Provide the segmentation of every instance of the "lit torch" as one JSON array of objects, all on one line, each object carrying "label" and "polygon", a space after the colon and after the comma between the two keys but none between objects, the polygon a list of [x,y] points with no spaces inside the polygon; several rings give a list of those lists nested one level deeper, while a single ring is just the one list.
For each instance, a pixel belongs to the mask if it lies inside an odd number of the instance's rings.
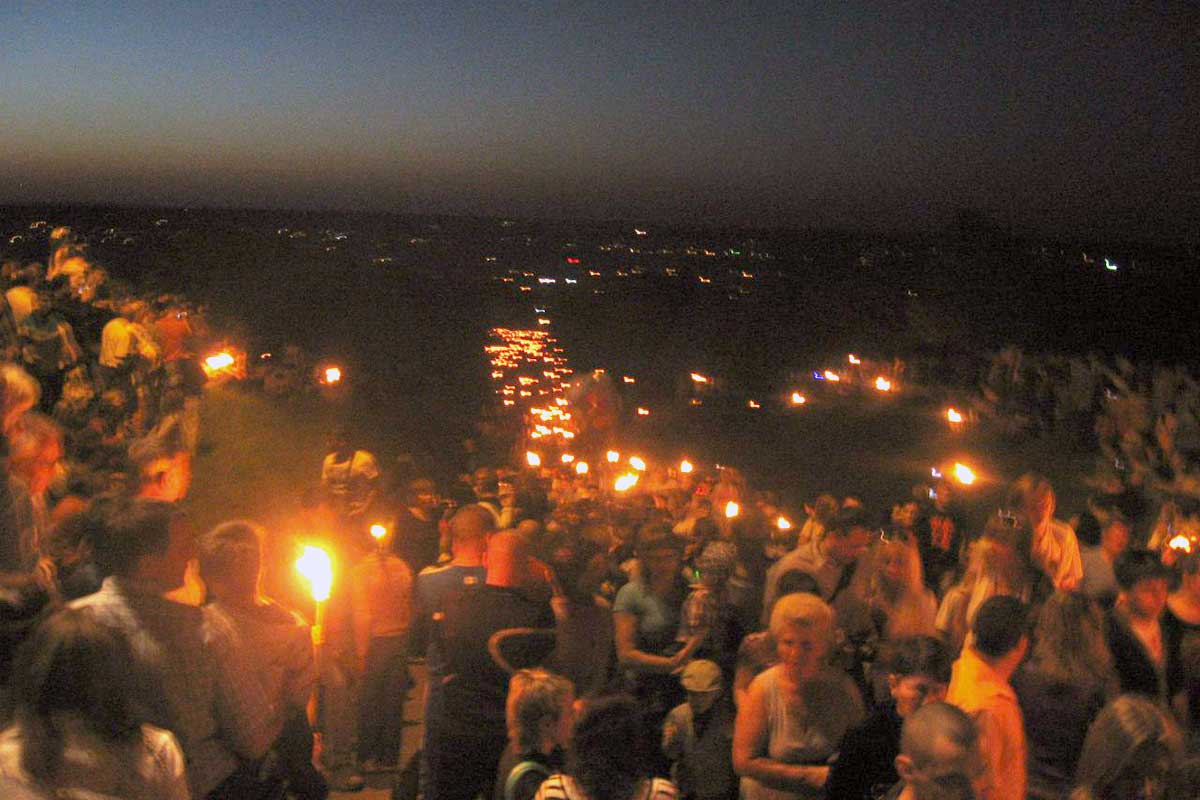
[{"label": "lit torch", "polygon": [[731,500],[726,503],[724,510],[725,517],[728,519],[736,518],[740,512],[740,505],[735,501]]},{"label": "lit torch", "polygon": [[693,472],[694,466],[691,462],[685,459],[680,462],[679,470],[681,474],[689,474]]},{"label": "lit torch", "polygon": [[617,477],[614,483],[614,489],[618,492],[623,493],[634,487],[638,482],[639,478],[636,473],[626,473]]}]

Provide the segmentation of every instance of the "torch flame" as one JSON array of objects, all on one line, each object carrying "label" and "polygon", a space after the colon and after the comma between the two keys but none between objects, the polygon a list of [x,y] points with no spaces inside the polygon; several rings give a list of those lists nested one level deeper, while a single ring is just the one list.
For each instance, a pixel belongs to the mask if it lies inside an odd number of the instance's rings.
[{"label": "torch flame", "polygon": [[637,484],[639,479],[638,475],[634,473],[626,473],[617,477],[614,483],[614,489],[618,492],[626,492]]},{"label": "torch flame", "polygon": [[806,397],[797,391],[793,391],[790,398],[793,405],[801,405],[806,403]]},{"label": "torch flame", "polygon": [[949,423],[954,424],[958,424],[963,422],[963,418],[962,414],[952,407],[947,409],[946,416]]},{"label": "torch flame", "polygon": [[724,511],[725,517],[728,519],[732,519],[738,516],[740,512],[740,507],[738,503],[732,500],[731,500],[726,503]]},{"label": "torch flame", "polygon": [[372,524],[369,530],[370,534],[377,542],[380,541],[388,535],[388,529],[383,524]]},{"label": "torch flame", "polygon": [[690,376],[693,382],[701,384],[708,383],[709,381],[708,377],[700,373],[692,372]]},{"label": "torch flame", "polygon": [[314,601],[323,602],[329,599],[331,593],[332,579],[332,562],[328,553],[319,547],[311,546],[305,546],[295,565],[297,570],[309,583]]},{"label": "torch flame", "polygon": [[1192,542],[1185,534],[1179,534],[1168,541],[1168,547],[1173,550],[1181,551],[1185,553],[1192,553]]},{"label": "torch flame", "polygon": [[892,388],[892,382],[883,376],[876,377],[875,384],[874,383],[876,389],[881,392],[889,392]]},{"label": "torch flame", "polygon": [[642,407],[637,407],[637,414],[640,416],[649,416],[651,412],[649,409]]},{"label": "torch flame", "polygon": [[231,367],[235,362],[234,356],[227,352],[223,351],[210,356],[205,359],[205,365],[210,371],[215,372]]},{"label": "torch flame", "polygon": [[693,464],[689,460],[684,459],[680,463],[679,471],[683,474],[689,474],[693,472],[694,468]]},{"label": "torch flame", "polygon": [[613,450],[609,450],[606,454],[606,460],[610,463],[617,463],[620,458],[619,452]]},{"label": "torch flame", "polygon": [[643,459],[639,457],[634,456],[629,459],[630,466],[639,471],[646,471],[647,467]]},{"label": "torch flame", "polygon": [[575,472],[579,475],[584,475],[588,473],[590,468],[587,462],[581,461],[575,464]]},{"label": "torch flame", "polygon": [[783,516],[779,516],[777,520],[777,526],[778,530],[783,531],[791,530],[793,526],[790,520]]},{"label": "torch flame", "polygon": [[848,354],[848,362],[853,365],[857,365],[861,364],[861,359],[854,354]]},{"label": "torch flame", "polygon": [[561,455],[561,462],[564,464],[569,464],[575,461],[575,456],[566,452]]},{"label": "torch flame", "polygon": [[953,468],[955,477],[959,483],[966,485],[970,485],[974,483],[976,479],[976,475],[974,471],[966,465],[961,463],[955,463]]},{"label": "torch flame", "polygon": [[540,455],[529,450],[526,454],[526,461],[529,467],[539,467],[541,464],[541,459]]},{"label": "torch flame", "polygon": [[324,382],[331,385],[340,382],[342,378],[342,372],[340,368],[336,366],[329,366],[324,371]]},{"label": "torch flame", "polygon": [[835,372],[831,370],[824,370],[824,377],[827,381],[834,382],[840,382],[840,376]]}]

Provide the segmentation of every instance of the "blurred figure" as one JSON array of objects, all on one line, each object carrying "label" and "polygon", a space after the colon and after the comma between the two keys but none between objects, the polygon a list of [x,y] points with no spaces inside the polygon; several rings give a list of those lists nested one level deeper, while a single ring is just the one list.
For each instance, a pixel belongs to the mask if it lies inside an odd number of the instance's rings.
[{"label": "blurred figure", "polygon": [[932,502],[925,506],[914,524],[925,580],[930,589],[940,594],[955,577],[964,545],[964,528],[961,515],[954,502],[956,498],[953,486],[949,481],[939,480],[927,499]]},{"label": "blurred figure", "polygon": [[909,636],[934,634],[937,603],[934,593],[927,588],[922,575],[921,559],[915,542],[905,535],[894,533],[875,546],[866,574],[865,600],[870,612],[873,626],[881,639],[887,641]]},{"label": "blurred figure", "polygon": [[39,403],[40,395],[40,386],[37,381],[18,365],[3,362],[0,366],[0,407],[2,427],[1,432],[6,439],[23,416]]},{"label": "blurred figure", "polygon": [[936,702],[917,709],[904,723],[899,752],[894,766],[902,781],[884,796],[889,800],[975,800],[976,796],[973,785],[982,771],[978,732],[971,718],[955,706],[942,702]]},{"label": "blurred figure", "polygon": [[736,800],[739,792],[738,778],[732,766],[730,743],[734,730],[735,710],[724,684],[720,667],[715,662],[696,658],[685,667],[679,680],[687,695],[687,701],[670,711],[663,726],[662,751],[672,763],[671,776],[682,797],[698,800]]},{"label": "blurred figure", "polygon": [[959,707],[973,717],[979,730],[980,746],[986,767],[984,796],[990,800],[1025,800],[1027,750],[1022,711],[1009,680],[1028,651],[1027,608],[1020,600],[1007,596],[994,596],[981,605],[972,625],[972,638],[954,665],[946,701]]},{"label": "blurred figure", "polygon": [[375,500],[379,489],[380,472],[374,455],[365,450],[357,449],[351,445],[348,432],[344,429],[332,431],[327,440],[327,453],[322,464],[321,485],[328,497],[335,512],[347,527],[347,535],[353,535],[357,538],[365,534],[365,530],[358,530]]},{"label": "blurred figure", "polygon": [[833,611],[817,597],[809,594],[790,594],[779,599],[771,613],[771,632],[780,662],[754,678],[738,710],[732,752],[734,769],[742,776],[741,793],[742,800],[783,800],[787,798],[822,798],[830,770],[829,765],[847,731],[859,723],[863,715],[862,703],[853,681],[827,664],[834,624]]},{"label": "blurred figure", "polygon": [[1047,576],[1056,591],[1078,589],[1083,577],[1083,569],[1077,539],[1073,530],[1064,522],[1055,518],[1056,498],[1052,485],[1047,479],[1035,473],[1026,473],[1013,484],[1009,492],[1009,507],[1024,516],[1032,531],[1032,535],[1028,554],[1033,563]]},{"label": "blurred figure", "polygon": [[1168,714],[1150,699],[1135,695],[1122,695],[1105,707],[1089,729],[1078,765],[1074,789],[1069,800],[1161,800],[1165,795],[1172,769],[1182,749],[1178,730]]},{"label": "blurred figure", "polygon": [[778,595],[778,580],[785,572],[796,569],[811,575],[817,582],[822,600],[832,605],[850,584],[861,559],[867,552],[875,535],[861,507],[848,507],[838,511],[828,524],[824,536],[798,545],[796,550],[780,559],[767,573],[763,604],[763,609],[770,609]]},{"label": "blurred figure", "polygon": [[441,556],[439,521],[439,499],[433,482],[423,477],[409,482],[405,488],[402,506],[394,521],[393,548],[395,553],[407,563],[414,575],[429,566],[438,564]]},{"label": "blurred figure", "polygon": [[1162,563],[1157,553],[1148,550],[1132,549],[1125,552],[1115,561],[1114,569],[1121,592],[1115,604],[1106,617],[1106,638],[1113,657],[1122,692],[1146,695],[1170,706],[1172,691],[1168,678],[1177,674],[1176,658],[1163,627],[1163,614],[1166,607],[1169,571]]},{"label": "blurred figure", "polygon": [[18,327],[23,363],[33,376],[37,378],[42,387],[41,408],[47,412],[52,411],[62,394],[66,374],[82,360],[83,352],[76,340],[72,326],[55,313],[47,295],[38,292],[31,312]]},{"label": "blurred figure", "polygon": [[20,423],[8,435],[7,481],[0,478],[0,548],[0,571],[22,572],[31,570],[38,562],[43,545],[42,541],[50,526],[49,488],[61,471],[63,441],[60,429],[50,419],[39,414],[28,413],[22,417]]},{"label": "blurred figure", "polygon": [[18,658],[13,683],[13,724],[0,733],[0,775],[55,797],[95,795],[145,800],[190,800],[184,757],[174,736],[166,730],[141,722],[133,697],[142,689],[130,680],[128,646],[118,631],[101,624],[89,610],[60,610],[38,627]]},{"label": "blurred figure", "polygon": [[916,636],[897,640],[887,647],[879,668],[885,674],[890,697],[865,722],[849,731],[840,744],[838,758],[832,769],[826,791],[828,797],[854,799],[877,796],[897,782],[896,760],[900,752],[902,727],[921,707],[944,700],[951,675],[951,659],[943,643],[931,636]]},{"label": "blurred figure", "polygon": [[1187,729],[1194,733],[1200,730],[1200,554],[1187,554],[1176,563],[1180,574],[1180,585],[1168,598],[1163,626],[1168,642],[1168,652],[1175,653],[1173,674],[1168,676],[1168,682],[1176,696],[1176,711],[1179,718],[1187,723]]},{"label": "blurred figure", "polygon": [[1083,568],[1083,579],[1080,587],[1084,594],[1108,608],[1115,602],[1120,590],[1113,567],[1116,559],[1130,544],[1130,526],[1122,514],[1114,510],[1103,523],[1088,513],[1081,520],[1080,529],[1077,533],[1081,546],[1081,561]]},{"label": "blurred figure", "polygon": [[1058,592],[1046,601],[1039,614],[1031,657],[1016,673],[1011,682],[1023,711],[1028,750],[1028,794],[1036,800],[1052,800],[1063,797],[1071,788],[1076,766],[1088,728],[1107,700],[1116,694],[1117,684],[1104,634],[1103,615],[1083,594]]},{"label": "blurred figure", "polygon": [[532,800],[542,782],[553,773],[562,770],[565,764],[565,752],[574,718],[575,692],[570,680],[541,669],[521,669],[510,678],[506,709],[506,721],[509,742],[499,766],[493,800]]},{"label": "blurred figure", "polygon": [[650,777],[645,751],[637,747],[615,747],[614,743],[630,743],[638,741],[641,734],[641,715],[637,704],[630,696],[618,695],[594,700],[586,703],[572,730],[567,767],[564,772],[552,775],[544,781],[535,796],[535,800],[677,800],[677,788],[667,780]]}]

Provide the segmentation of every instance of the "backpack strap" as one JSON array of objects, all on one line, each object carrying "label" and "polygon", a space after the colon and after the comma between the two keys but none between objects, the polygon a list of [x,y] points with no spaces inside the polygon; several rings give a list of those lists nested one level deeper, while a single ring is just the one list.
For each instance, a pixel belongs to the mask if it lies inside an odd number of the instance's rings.
[{"label": "backpack strap", "polygon": [[551,773],[547,768],[538,762],[530,760],[526,760],[517,764],[510,772],[505,782],[504,793],[504,800],[516,800],[514,793],[518,784],[525,775],[533,773],[544,779],[549,777]]}]

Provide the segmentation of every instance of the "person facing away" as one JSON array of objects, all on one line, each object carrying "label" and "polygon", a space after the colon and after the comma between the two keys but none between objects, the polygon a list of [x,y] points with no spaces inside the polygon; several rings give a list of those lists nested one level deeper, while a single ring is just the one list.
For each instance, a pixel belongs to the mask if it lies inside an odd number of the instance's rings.
[{"label": "person facing away", "polygon": [[974,785],[983,769],[978,734],[974,721],[963,710],[944,702],[936,702],[917,709],[904,723],[900,743],[900,751],[895,760],[895,769],[901,780],[884,797],[888,800],[976,800]]},{"label": "person facing away", "polygon": [[133,651],[127,668],[138,689],[135,700],[140,718],[175,733],[188,760],[190,786],[194,798],[226,796],[219,787],[227,781],[234,783],[266,752],[279,731],[272,721],[277,718],[231,627],[211,611],[169,601],[163,595],[182,584],[184,571],[194,549],[190,527],[175,505],[160,501],[116,496],[100,501],[99,522],[94,533],[95,560],[105,578],[100,591],[72,602],[71,608],[90,609],[100,623],[124,633]]},{"label": "person facing away", "polygon": [[669,712],[663,726],[662,749],[672,763],[671,776],[682,797],[700,800],[732,800],[738,796],[739,781],[732,764],[731,753],[735,711],[729,694],[725,688],[720,666],[711,660],[695,659],[685,667],[679,680],[687,694],[687,700]]},{"label": "person facing away", "polygon": [[974,618],[970,639],[954,665],[946,701],[960,708],[973,717],[979,730],[980,748],[986,766],[981,792],[984,800],[1026,800],[1026,743],[1022,711],[1009,680],[1024,658],[1028,648],[1026,605],[1016,598],[1000,595],[985,601]]}]

